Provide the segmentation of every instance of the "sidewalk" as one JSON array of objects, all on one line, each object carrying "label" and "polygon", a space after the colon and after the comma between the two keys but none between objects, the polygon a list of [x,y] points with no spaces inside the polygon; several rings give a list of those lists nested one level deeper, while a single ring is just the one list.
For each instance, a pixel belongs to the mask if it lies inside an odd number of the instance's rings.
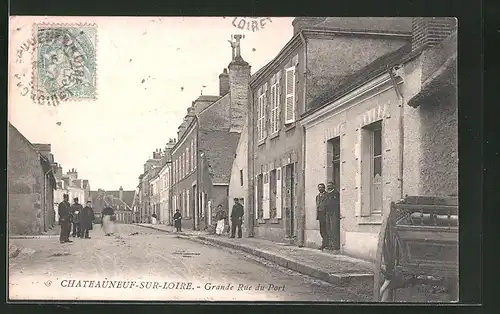
[{"label": "sidewalk", "polygon": [[[206,232],[192,231],[182,233],[190,239],[240,250],[272,262],[281,266],[298,272],[333,284],[354,286],[371,291],[373,283],[373,265],[368,262],[343,255],[319,251],[321,250],[306,248],[300,248],[289,244],[277,243],[261,239],[253,238],[232,239],[225,236],[208,235]],[[145,227],[172,233],[172,227],[168,226],[144,224],[137,224]]]}]

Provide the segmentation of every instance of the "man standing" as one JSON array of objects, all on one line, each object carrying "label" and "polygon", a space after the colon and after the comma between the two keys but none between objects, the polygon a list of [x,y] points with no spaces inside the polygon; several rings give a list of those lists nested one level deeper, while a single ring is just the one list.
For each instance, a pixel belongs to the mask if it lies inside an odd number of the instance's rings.
[{"label": "man standing", "polygon": [[326,225],[328,232],[329,244],[331,249],[335,251],[340,250],[340,193],[336,188],[333,182],[328,182],[327,187],[327,192],[328,196],[327,201],[326,221]]},{"label": "man standing", "polygon": [[79,218],[80,218],[80,236],[81,238],[90,239],[89,232],[89,230],[92,230],[93,228],[94,212],[92,208],[91,201],[87,201],[86,207],[83,208]]},{"label": "man standing", "polygon": [[177,232],[182,232],[182,216],[179,209],[176,209],[176,212],[173,217],[174,223],[174,227],[175,227]]},{"label": "man standing", "polygon": [[231,234],[230,238],[235,238],[236,228],[238,228],[238,238],[242,238],[242,232],[241,228],[242,222],[242,218],[244,214],[243,207],[240,203],[238,198],[234,198],[234,203],[231,214]]},{"label": "man standing", "polygon": [[325,191],[325,185],[322,183],[318,184],[318,189],[319,193],[316,197],[317,220],[319,221],[320,233],[322,240],[322,246],[318,249],[322,250],[328,247],[328,232],[326,222],[326,213],[327,207],[328,195]]},{"label": "man standing", "polygon": [[81,232],[80,227],[80,225],[79,216],[83,208],[81,204],[78,203],[79,201],[77,197],[74,198],[74,203],[71,207],[71,209],[73,220],[73,229],[72,236],[75,237],[80,237]]},{"label": "man standing", "polygon": [[64,194],[63,197],[63,202],[59,203],[58,210],[59,219],[59,223],[61,227],[60,238],[60,243],[62,243],[73,242],[69,240],[70,228],[71,207],[69,202],[69,198],[68,194]]}]

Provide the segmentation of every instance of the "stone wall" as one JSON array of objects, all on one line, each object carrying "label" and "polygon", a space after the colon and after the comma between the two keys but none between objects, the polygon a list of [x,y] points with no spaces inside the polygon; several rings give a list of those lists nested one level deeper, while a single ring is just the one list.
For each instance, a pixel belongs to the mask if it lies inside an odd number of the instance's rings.
[{"label": "stone wall", "polygon": [[9,234],[13,235],[33,235],[42,233],[44,229],[44,217],[42,199],[43,186],[44,182],[43,176],[43,172],[38,153],[31,144],[16,128],[9,124],[8,165],[7,170],[8,182]]}]

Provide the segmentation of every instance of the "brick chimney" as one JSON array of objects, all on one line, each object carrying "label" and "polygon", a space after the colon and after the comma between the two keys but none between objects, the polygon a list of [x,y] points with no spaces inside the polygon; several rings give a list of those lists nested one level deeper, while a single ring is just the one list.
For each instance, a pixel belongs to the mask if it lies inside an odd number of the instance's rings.
[{"label": "brick chimney", "polygon": [[450,35],[457,27],[457,21],[455,18],[445,17],[419,17],[417,18],[413,18],[412,23],[412,50],[416,50],[425,47],[430,47],[434,46]]},{"label": "brick chimney", "polygon": [[123,200],[123,190],[122,186],[120,186],[119,191],[119,198],[122,202]]},{"label": "brick chimney", "polygon": [[249,85],[251,74],[251,67],[241,56],[239,47],[241,38],[245,38],[241,35],[233,35],[232,37],[234,41],[232,45],[233,49],[233,59],[229,65],[229,82],[230,104],[230,115],[231,123],[230,132],[241,132],[245,123],[248,104]]},{"label": "brick chimney", "polygon": [[153,153],[153,159],[161,159],[161,149],[156,149]]},{"label": "brick chimney", "polygon": [[229,84],[229,76],[228,72],[226,68],[224,68],[222,73],[219,76],[219,91],[220,89],[219,95],[222,96],[229,92],[230,87]]},{"label": "brick chimney", "polygon": [[301,29],[314,26],[315,25],[322,22],[327,18],[325,17],[297,17],[292,21],[292,25],[294,29],[294,35],[298,33]]},{"label": "brick chimney", "polygon": [[68,177],[73,181],[74,180],[78,179],[78,174],[76,169],[74,168],[73,168],[67,172]]}]

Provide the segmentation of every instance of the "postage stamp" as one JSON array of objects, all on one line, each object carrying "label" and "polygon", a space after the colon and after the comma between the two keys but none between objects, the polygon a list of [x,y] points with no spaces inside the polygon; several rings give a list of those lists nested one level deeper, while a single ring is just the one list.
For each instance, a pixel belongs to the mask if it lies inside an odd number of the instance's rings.
[{"label": "postage stamp", "polygon": [[97,29],[96,25],[35,24],[33,28],[35,45],[33,55],[32,98],[38,102],[42,102],[47,99],[66,101],[95,100],[97,96],[97,72],[96,57]]}]

